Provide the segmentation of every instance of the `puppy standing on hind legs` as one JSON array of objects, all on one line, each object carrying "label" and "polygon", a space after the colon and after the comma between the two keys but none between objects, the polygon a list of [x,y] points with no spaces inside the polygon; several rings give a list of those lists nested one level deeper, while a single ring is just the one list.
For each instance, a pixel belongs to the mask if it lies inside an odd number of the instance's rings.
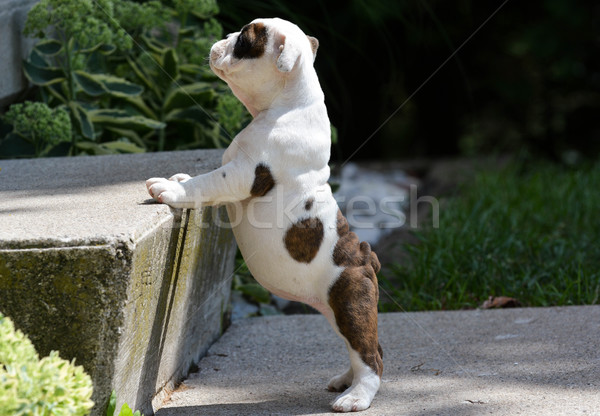
[{"label": "puppy standing on hind legs", "polygon": [[350,368],[343,374],[330,379],[328,390],[344,392],[331,404],[334,410],[343,412],[363,410],[369,407],[379,387],[383,366],[377,331],[378,288],[376,274],[381,266],[368,244],[358,240],[339,211],[329,185],[330,125],[322,91],[313,64],[318,46],[317,40],[304,34],[295,24],[277,19],[257,19],[212,46],[209,65],[215,74],[225,81],[253,116],[252,122],[236,136],[224,154],[222,166],[215,171],[192,178],[184,174],[177,174],[169,179],[153,178],[147,181],[148,191],[158,201],[179,208],[192,208],[204,205],[226,204],[238,246],[252,274],[261,285],[281,297],[307,303],[322,313],[345,342],[350,356]]}]

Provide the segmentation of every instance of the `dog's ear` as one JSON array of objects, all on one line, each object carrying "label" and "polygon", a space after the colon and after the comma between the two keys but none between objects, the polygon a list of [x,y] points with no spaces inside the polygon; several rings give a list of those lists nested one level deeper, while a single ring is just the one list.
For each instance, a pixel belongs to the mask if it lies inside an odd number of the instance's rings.
[{"label": "dog's ear", "polygon": [[277,40],[276,47],[278,47],[279,54],[276,65],[278,69],[282,72],[291,72],[294,67],[300,56],[301,52],[292,42],[286,42],[286,36],[282,34],[277,34]]},{"label": "dog's ear", "polygon": [[313,54],[313,63],[316,58],[317,52],[317,50],[319,46],[319,42],[317,38],[311,36],[307,36],[308,39],[311,45],[311,47]]}]

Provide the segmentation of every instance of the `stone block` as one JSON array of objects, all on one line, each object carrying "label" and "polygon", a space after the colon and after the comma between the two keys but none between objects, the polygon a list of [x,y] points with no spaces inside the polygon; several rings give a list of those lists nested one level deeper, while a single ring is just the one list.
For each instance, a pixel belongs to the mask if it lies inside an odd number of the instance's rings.
[{"label": "stone block", "polygon": [[180,171],[196,175],[220,166],[222,151],[210,150],[148,154],[0,161],[0,311],[12,318],[16,326],[29,336],[42,356],[57,349],[61,356],[84,366],[94,381],[94,415],[102,414],[112,389],[116,390],[119,408],[125,402],[149,415],[153,408],[188,372],[220,335],[229,304],[231,278],[234,264],[235,244],[231,230],[224,226],[226,215],[224,208],[208,208],[196,210],[175,210],[151,201],[145,189],[144,179],[153,176],[169,176]]},{"label": "stone block", "polygon": [[32,40],[25,38],[22,34],[24,25],[28,12],[38,0],[0,0],[0,57],[0,75],[0,107],[9,103],[13,97],[26,88],[27,81],[23,74],[22,67],[22,61],[28,54],[33,44]]}]

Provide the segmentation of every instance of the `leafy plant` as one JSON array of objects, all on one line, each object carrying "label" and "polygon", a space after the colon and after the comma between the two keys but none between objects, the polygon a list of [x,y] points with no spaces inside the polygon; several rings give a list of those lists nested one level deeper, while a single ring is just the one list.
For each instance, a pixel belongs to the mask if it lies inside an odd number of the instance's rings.
[{"label": "leafy plant", "polygon": [[56,351],[52,351],[49,356],[39,359],[34,347],[27,337],[20,331],[16,330],[11,320],[0,313],[0,416],[37,415],[86,415],[94,404],[90,399],[92,392],[92,380],[84,371],[82,367],[61,359]]},{"label": "leafy plant", "polygon": [[134,48],[127,54],[112,62],[117,65],[119,73],[146,88],[140,98],[127,99],[126,105],[134,108],[145,116],[163,123],[166,127],[155,135],[144,138],[157,150],[198,147],[223,147],[230,141],[232,132],[222,128],[217,120],[226,119],[227,125],[231,124],[232,116],[239,125],[247,114],[238,101],[232,103],[224,85],[219,82],[205,64],[206,58],[213,40],[221,37],[222,31],[220,25],[211,17],[217,10],[216,3],[209,1],[200,2],[174,1],[171,13],[175,18],[170,26],[162,29],[143,32],[135,41],[141,48]]},{"label": "leafy plant", "polygon": [[[132,97],[140,95],[143,88],[124,79],[102,71],[102,63],[118,49],[127,50],[132,47],[132,39],[116,22],[113,2],[109,0],[95,2],[88,0],[77,2],[66,2],[58,0],[42,0],[29,13],[25,28],[25,34],[38,36],[43,39],[33,49],[28,60],[23,63],[25,75],[32,83],[42,87],[42,100],[51,106],[62,106],[69,111],[75,128],[73,132],[71,153],[84,149],[95,149],[98,154],[103,147],[94,143],[102,134],[102,128],[117,124],[121,125],[126,123],[136,130],[159,129],[165,127],[160,123],[126,111],[107,111],[103,109],[110,101],[110,97]],[[130,143],[126,150],[133,151],[142,150],[143,143]]]},{"label": "leafy plant", "polygon": [[[124,403],[121,408],[117,416],[143,416],[139,410],[134,412],[132,410],[127,403]],[[110,397],[108,407],[107,406],[106,416],[114,416],[116,408],[116,394],[114,390],[113,390]]]},{"label": "leafy plant", "polygon": [[[96,154],[178,149],[197,147],[222,147],[230,141],[233,127],[239,127],[248,116],[240,103],[233,101],[225,86],[205,65],[205,58],[214,40],[221,36],[222,29],[212,16],[219,11],[214,0],[189,1],[185,0],[151,1],[140,4],[129,0],[117,1],[109,0],[91,1],[40,0],[29,13],[24,34],[40,38],[24,64],[24,72],[31,83],[39,87],[40,99],[50,108],[61,108],[68,112],[72,123],[71,145],[67,154],[88,153]],[[221,128],[217,120],[225,117],[228,128]],[[39,146],[44,149],[56,138]],[[47,154],[40,150],[35,156]]]},{"label": "leafy plant", "polygon": [[52,109],[44,103],[38,102],[26,102],[22,104],[14,104],[4,116],[5,121],[13,125],[13,130],[2,143],[0,149],[9,147],[13,144],[19,145],[19,141],[24,141],[29,145],[21,150],[26,154],[32,152],[36,157],[45,156],[55,148],[71,141],[72,133],[72,128],[69,114],[63,106]]}]

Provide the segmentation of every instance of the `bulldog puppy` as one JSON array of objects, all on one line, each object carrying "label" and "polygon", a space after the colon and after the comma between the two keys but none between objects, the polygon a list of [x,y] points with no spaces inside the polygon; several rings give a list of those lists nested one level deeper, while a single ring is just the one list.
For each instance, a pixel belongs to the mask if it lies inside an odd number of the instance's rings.
[{"label": "bulldog puppy", "polygon": [[146,182],[149,193],[156,200],[176,208],[193,208],[205,205],[226,204],[236,241],[249,268],[258,282],[271,292],[286,299],[304,302],[321,312],[346,344],[350,358],[350,368],[342,374],[332,378],[327,386],[330,391],[344,392],[333,401],[332,410],[346,412],[367,409],[379,388],[383,368],[382,351],[378,342],[377,316],[378,286],[376,275],[380,268],[379,261],[367,242],[362,242],[351,232],[334,199],[329,185],[330,125],[322,91],[313,64],[318,46],[318,39],[305,35],[295,24],[277,18],[257,19],[213,45],[210,54],[210,68],[225,82],[253,116],[253,121],[236,136],[224,154],[221,168],[193,178],[179,173],[169,179],[153,178]]}]

